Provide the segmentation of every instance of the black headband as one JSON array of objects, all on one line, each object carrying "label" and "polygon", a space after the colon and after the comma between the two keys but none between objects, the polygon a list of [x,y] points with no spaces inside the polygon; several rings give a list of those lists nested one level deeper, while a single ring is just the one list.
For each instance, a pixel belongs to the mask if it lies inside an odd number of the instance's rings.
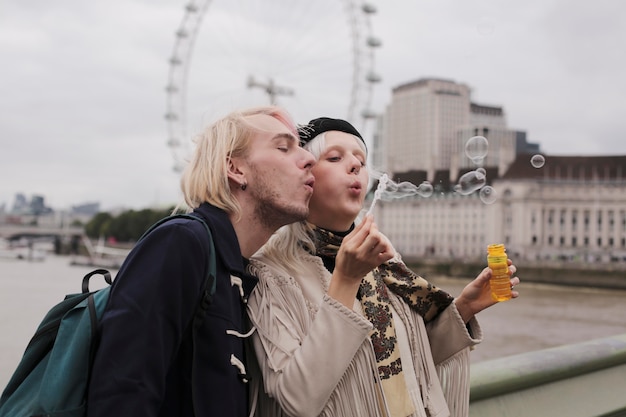
[{"label": "black headband", "polygon": [[316,119],[311,120],[308,124],[299,126],[298,131],[301,143],[303,145],[307,143],[320,134],[329,131],[339,131],[354,135],[361,139],[365,143],[360,133],[348,122],[344,120],[325,117],[321,117]]}]

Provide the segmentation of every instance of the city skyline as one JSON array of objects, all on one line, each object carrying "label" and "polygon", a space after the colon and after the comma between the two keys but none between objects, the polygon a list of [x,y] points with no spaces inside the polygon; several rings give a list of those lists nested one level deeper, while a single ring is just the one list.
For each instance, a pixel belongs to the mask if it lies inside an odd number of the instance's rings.
[{"label": "city skyline", "polygon": [[[184,2],[135,0],[127,2],[100,4],[66,1],[55,4],[8,1],[0,18],[0,51],[8,64],[2,70],[0,178],[0,205],[10,206],[16,193],[45,196],[48,205],[58,210],[87,202],[100,201],[104,210],[122,205],[133,209],[179,202],[178,174],[172,171],[173,159],[166,145],[165,88],[168,63],[176,30],[183,15]],[[604,0],[592,3],[557,0],[548,4],[538,0],[503,4],[494,0],[472,0],[468,2],[395,1],[374,2],[379,10],[373,21],[374,32],[384,43],[377,53],[376,70],[384,78],[376,90],[373,108],[380,113],[389,102],[392,87],[423,77],[447,78],[470,86],[475,103],[504,107],[510,128],[528,132],[528,141],[538,143],[546,154],[626,155],[626,143],[621,137],[626,128],[622,104],[626,83],[621,73],[625,66],[622,40],[626,38],[626,29],[620,23],[626,4]],[[204,68],[213,57],[202,53],[208,29],[204,27],[196,47],[192,69]],[[197,93],[201,84],[189,85]],[[331,117],[340,111],[329,108]],[[219,0],[210,7],[219,10]]]}]

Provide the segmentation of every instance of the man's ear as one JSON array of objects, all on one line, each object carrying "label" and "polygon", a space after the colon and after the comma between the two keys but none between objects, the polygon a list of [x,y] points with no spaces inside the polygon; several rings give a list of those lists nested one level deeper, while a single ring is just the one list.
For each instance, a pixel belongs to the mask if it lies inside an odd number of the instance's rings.
[{"label": "man's ear", "polygon": [[232,181],[240,186],[247,183],[246,176],[246,171],[247,165],[242,158],[228,158],[228,178]]}]

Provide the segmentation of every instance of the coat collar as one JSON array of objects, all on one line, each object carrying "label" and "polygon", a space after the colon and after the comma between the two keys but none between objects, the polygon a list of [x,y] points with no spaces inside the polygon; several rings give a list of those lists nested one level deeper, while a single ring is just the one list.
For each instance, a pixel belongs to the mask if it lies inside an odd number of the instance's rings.
[{"label": "coat collar", "polygon": [[230,274],[243,278],[244,291],[247,295],[252,291],[258,280],[245,272],[245,268],[248,262],[242,255],[239,243],[233,226],[227,213],[223,210],[208,203],[203,203],[193,211],[203,218],[207,223],[212,233],[215,243],[217,255],[221,261],[230,272]]}]

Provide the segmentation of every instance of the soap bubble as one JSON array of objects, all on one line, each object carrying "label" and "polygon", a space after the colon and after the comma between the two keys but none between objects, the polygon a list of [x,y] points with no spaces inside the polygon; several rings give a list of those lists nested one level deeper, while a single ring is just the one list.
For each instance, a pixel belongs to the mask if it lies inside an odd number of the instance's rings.
[{"label": "soap bubble", "polygon": [[536,154],[532,156],[530,161],[532,166],[535,168],[539,168],[543,167],[545,163],[545,159],[543,155],[539,154]]},{"label": "soap bubble", "polygon": [[418,186],[417,193],[417,194],[423,197],[427,198],[431,196],[432,196],[434,189],[432,185],[428,181],[424,181]]},{"label": "soap bubble", "polygon": [[388,178],[384,186],[380,191],[380,199],[390,201],[388,200],[403,198],[408,196],[417,195],[424,197],[430,197],[433,192],[433,186],[427,181],[423,181],[419,186],[407,181],[397,183]]},{"label": "soap bubble", "polygon": [[384,173],[380,176],[377,188],[374,193],[374,197],[367,213],[371,213],[377,201],[381,200],[386,201],[403,198],[409,196],[417,195],[428,198],[433,194],[433,186],[427,181],[423,181],[419,186],[407,181],[397,183],[390,179],[386,173]]},{"label": "soap bubble", "polygon": [[488,204],[492,204],[496,201],[497,197],[497,193],[495,189],[493,187],[489,186],[485,186],[480,190],[479,195],[480,198],[483,203]]},{"label": "soap bubble", "polygon": [[474,136],[469,139],[466,143],[465,148],[465,153],[468,158],[473,161],[476,165],[480,165],[483,161],[488,152],[488,142],[486,138],[482,136]]},{"label": "soap bubble", "polygon": [[475,171],[470,171],[466,173],[460,178],[458,183],[454,186],[454,190],[458,193],[464,195],[468,195],[486,185],[486,176],[477,170]]}]

